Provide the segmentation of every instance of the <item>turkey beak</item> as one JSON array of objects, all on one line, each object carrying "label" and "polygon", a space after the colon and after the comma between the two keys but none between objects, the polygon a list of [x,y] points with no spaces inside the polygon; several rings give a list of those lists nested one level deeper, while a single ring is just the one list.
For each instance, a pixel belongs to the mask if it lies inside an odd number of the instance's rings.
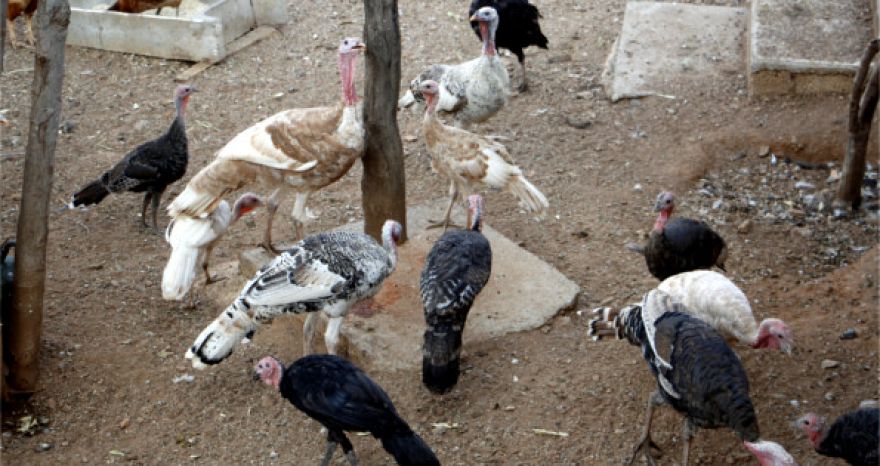
[{"label": "turkey beak", "polygon": [[469,21],[473,22],[476,21],[480,21],[480,20],[475,13],[474,16],[473,14],[469,19]]},{"label": "turkey beak", "polygon": [[255,381],[259,381],[260,379],[261,378],[259,373],[255,371],[254,370],[253,376],[253,380]]},{"label": "turkey beak", "polygon": [[353,49],[363,51],[361,52],[366,53],[367,49],[367,45],[362,42],[360,42],[354,46]]}]

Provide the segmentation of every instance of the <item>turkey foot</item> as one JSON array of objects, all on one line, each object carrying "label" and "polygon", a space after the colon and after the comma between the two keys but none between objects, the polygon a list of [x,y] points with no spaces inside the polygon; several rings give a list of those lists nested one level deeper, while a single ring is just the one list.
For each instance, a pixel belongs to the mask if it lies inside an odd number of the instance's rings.
[{"label": "turkey foot", "polygon": [[272,244],[271,234],[274,216],[278,208],[278,203],[276,199],[277,190],[266,200],[266,207],[268,214],[266,228],[261,246],[267,251],[275,255],[281,254],[281,251],[275,248]]},{"label": "turkey foot", "polygon": [[364,318],[369,318],[373,316],[376,312],[373,306],[374,302],[373,298],[368,298],[361,301],[354,306],[352,310],[354,314]]},{"label": "turkey foot", "polygon": [[[655,443],[650,436],[650,434],[642,436],[644,437],[642,438],[635,448],[631,457],[627,464],[631,466],[640,455],[644,456],[648,465],[652,466],[656,466],[656,459],[662,455],[662,450]],[[656,455],[652,452],[656,450]]]},{"label": "turkey foot", "polygon": [[220,282],[225,280],[229,277],[221,276],[212,276],[208,275],[205,282],[205,286]]}]

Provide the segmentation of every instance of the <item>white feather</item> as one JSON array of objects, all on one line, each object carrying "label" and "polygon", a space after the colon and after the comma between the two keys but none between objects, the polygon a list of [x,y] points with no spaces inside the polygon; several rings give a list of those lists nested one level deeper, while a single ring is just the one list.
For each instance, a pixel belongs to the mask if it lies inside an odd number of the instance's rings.
[{"label": "white feather", "polygon": [[726,336],[731,337],[745,344],[752,344],[758,337],[758,327],[747,297],[735,284],[721,273],[707,270],[700,270],[677,274],[665,280],[657,287],[683,304],[691,315],[705,322]]},{"label": "white feather", "polygon": [[[303,265],[295,271],[298,283],[291,283],[287,281],[278,281],[259,288],[255,287],[251,288],[246,297],[247,302],[254,306],[275,306],[298,302],[329,298],[334,295],[333,290],[334,286],[345,282],[344,278],[328,270],[327,266],[324,262],[312,261]],[[272,269],[266,272],[271,273]]]},{"label": "white feather", "polygon": [[163,299],[170,300],[181,300],[191,288],[202,262],[204,258],[204,248],[213,242],[227,230],[233,214],[227,202],[221,201],[217,208],[208,218],[194,218],[183,216],[176,218],[166,231],[166,239],[172,247],[172,251],[163,273],[162,288]]}]

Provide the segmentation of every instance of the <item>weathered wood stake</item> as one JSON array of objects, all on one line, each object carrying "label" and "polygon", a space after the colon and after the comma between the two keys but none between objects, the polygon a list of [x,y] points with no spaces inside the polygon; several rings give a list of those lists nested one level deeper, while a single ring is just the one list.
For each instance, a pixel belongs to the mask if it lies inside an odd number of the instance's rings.
[{"label": "weathered wood stake", "polygon": [[861,191],[865,170],[866,155],[869,138],[872,127],[872,121],[878,102],[878,67],[871,64],[880,47],[880,39],[873,39],[868,45],[861,59],[860,66],[855,78],[850,102],[848,124],[847,128],[849,133],[841,182],[838,188],[837,197],[837,203],[842,207],[856,209],[860,206],[862,198]]},{"label": "weathered wood stake", "polygon": [[363,157],[364,175],[362,181],[362,202],[365,219],[365,232],[376,238],[380,238],[382,225],[388,219],[398,220],[404,227],[403,242],[406,238],[406,218],[405,175],[402,145],[396,118],[396,103],[398,98],[400,78],[400,36],[397,0],[365,0],[365,14],[364,41],[367,45],[365,83],[364,120],[366,132],[365,153]]},{"label": "weathered wood stake", "polygon": [[21,201],[18,219],[13,306],[10,322],[11,330],[7,344],[11,357],[9,368],[8,389],[13,396],[30,396],[36,389],[38,369],[45,279],[49,205],[53,179],[54,155],[61,111],[61,95],[64,70],[64,54],[70,8],[67,0],[40,0],[34,19],[34,27],[36,35],[34,77],[32,88],[31,111]]}]

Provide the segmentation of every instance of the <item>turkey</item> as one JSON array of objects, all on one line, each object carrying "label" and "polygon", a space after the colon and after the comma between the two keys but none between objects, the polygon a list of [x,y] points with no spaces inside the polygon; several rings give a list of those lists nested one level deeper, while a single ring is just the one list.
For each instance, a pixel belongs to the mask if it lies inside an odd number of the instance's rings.
[{"label": "turkey", "polygon": [[321,465],[329,465],[338,445],[342,446],[344,454],[352,466],[358,463],[351,443],[345,435],[345,431],[368,432],[380,441],[384,449],[393,456],[397,464],[404,466],[425,466],[440,465],[435,455],[421,437],[416,434],[400,416],[385,391],[360,369],[345,359],[332,355],[309,355],[298,360],[286,368],[276,358],[269,356],[262,358],[255,367],[255,379],[260,380],[280,391],[281,395],[301,411],[327,428],[327,445]]},{"label": "turkey", "polygon": [[[208,260],[218,240],[238,218],[267,203],[262,198],[253,193],[245,193],[237,200],[231,209],[226,201],[221,201],[218,206],[208,217],[208,221],[186,217],[181,217],[171,222],[166,229],[166,240],[172,247],[172,251],[163,273],[162,290],[163,298],[167,300],[181,300],[193,285],[199,265],[205,273],[206,285],[219,281],[210,275],[208,268]],[[177,222],[194,222],[199,228],[174,228]],[[185,237],[181,232],[189,234]]]},{"label": "turkey", "polygon": [[470,308],[477,296],[488,281],[491,271],[492,253],[489,241],[481,234],[483,201],[479,195],[471,195],[469,199],[469,211],[467,229],[445,232],[433,246],[427,257],[420,279],[420,292],[427,326],[424,336],[422,380],[427,388],[436,393],[446,393],[456,384],[459,376],[459,362],[463,331]]},{"label": "turkey", "polygon": [[186,172],[188,161],[187,139],[185,125],[185,111],[192,93],[196,92],[196,88],[190,85],[181,85],[176,88],[174,98],[176,115],[168,131],[158,138],[142,144],[129,153],[111,169],[73,195],[71,201],[65,206],[68,209],[100,203],[108,194],[128,191],[133,192],[145,192],[142,209],[142,225],[147,228],[146,217],[147,204],[152,203],[152,227],[158,232],[157,212],[162,194],[168,186],[181,178]]},{"label": "turkey", "polygon": [[[726,337],[740,342],[753,348],[763,348],[778,349],[790,355],[793,345],[793,333],[782,320],[774,318],[766,318],[759,325],[755,319],[747,297],[734,283],[722,274],[714,271],[698,270],[674,275],[661,282],[658,289],[667,293],[684,305],[690,315],[705,322]],[[589,334],[596,340],[612,335],[621,338],[619,330],[612,322],[618,314],[608,307],[595,309],[592,313],[600,315],[589,322]]]},{"label": "turkey", "polygon": [[[306,203],[311,193],[331,184],[346,174],[350,168],[362,155],[364,144],[364,131],[361,107],[354,86],[355,60],[360,51],[365,50],[365,45],[357,38],[345,38],[339,46],[339,70],[342,81],[342,100],[337,106],[286,110],[265,119],[238,134],[217,153],[214,160],[193,177],[184,190],[168,208],[169,215],[175,218],[186,216],[202,220],[213,211],[226,193],[257,183],[273,188],[293,191],[297,194],[292,213],[298,241],[303,238],[303,223],[306,219]],[[267,249],[277,252],[271,244],[271,211],[263,244]],[[185,224],[197,229],[205,228],[192,222]]]},{"label": "turkey", "polygon": [[[472,16],[482,7],[492,7],[498,12],[499,23],[496,33],[496,47],[507,49],[517,56],[521,72],[521,80],[517,90],[521,92],[527,91],[528,83],[525,66],[525,57],[523,49],[533,45],[547,50],[548,40],[543,34],[540,28],[539,20],[542,16],[537,7],[531,4],[526,0],[473,0],[470,6],[468,14]],[[471,26],[477,36],[481,37],[479,22],[471,22]]]},{"label": "turkey", "polygon": [[654,407],[667,403],[685,416],[683,435],[684,447],[682,464],[687,466],[691,439],[699,428],[729,427],[742,439],[744,446],[756,456],[762,465],[788,466],[796,464],[791,456],[777,443],[761,440],[757,418],[749,395],[749,384],[744,370],[737,356],[727,345],[723,337],[703,321],[691,317],[683,305],[664,292],[654,289],[647,294],[641,304],[622,311],[617,323],[623,336],[632,344],[641,347],[644,358],[657,381],[659,387],[648,397],[646,423],[629,463],[631,464],[642,453],[649,464],[655,464],[651,449],[660,449],[651,441],[650,430]]},{"label": "turkey", "polygon": [[376,294],[384,281],[395,268],[397,260],[396,242],[400,239],[402,228],[398,222],[388,219],[382,227],[382,246],[366,234],[347,231],[331,231],[310,236],[295,244],[261,269],[244,287],[237,299],[223,311],[218,318],[202,331],[186,354],[196,368],[218,363],[230,355],[236,343],[253,334],[261,324],[285,313],[308,313],[303,329],[305,354],[311,353],[313,336],[318,311],[330,317],[324,337],[329,354],[336,354],[340,326],[345,316],[354,304]]},{"label": "turkey", "polygon": [[473,124],[485,121],[498,112],[506,103],[508,94],[509,78],[507,71],[497,54],[495,46],[495,32],[499,24],[498,13],[492,8],[485,6],[472,15],[470,20],[478,23],[483,41],[483,52],[481,57],[455,65],[432,65],[411,81],[409,89],[397,104],[399,108],[409,107],[417,101],[422,102],[426,101],[421,86],[427,80],[439,82],[439,99],[435,105],[437,110],[451,114],[456,127],[466,128]]},{"label": "turkey", "polygon": [[824,456],[842,458],[848,463],[855,466],[877,466],[880,461],[880,408],[862,408],[840,416],[834,423],[828,426],[825,418],[810,412],[796,421],[807,435],[817,453]]},{"label": "turkey", "polygon": [[675,207],[675,195],[669,192],[661,192],[655,204],[655,211],[660,211],[646,246],[628,245],[629,249],[644,255],[647,266],[652,275],[661,280],[679,273],[699,269],[706,269],[716,266],[723,270],[727,254],[727,248],[724,240],[704,222],[683,218],[676,218],[669,220]]},{"label": "turkey", "polygon": [[467,195],[474,193],[482,187],[505,189],[517,197],[524,208],[540,217],[544,215],[549,205],[545,196],[523,176],[520,168],[511,162],[509,154],[504,146],[465,130],[444,125],[439,120],[434,112],[438,99],[438,83],[431,80],[421,83],[420,89],[428,102],[422,127],[428,151],[431,155],[431,166],[434,171],[444,175],[450,180],[449,201],[443,221],[430,226],[439,226],[448,227],[453,206],[460,193]]}]

